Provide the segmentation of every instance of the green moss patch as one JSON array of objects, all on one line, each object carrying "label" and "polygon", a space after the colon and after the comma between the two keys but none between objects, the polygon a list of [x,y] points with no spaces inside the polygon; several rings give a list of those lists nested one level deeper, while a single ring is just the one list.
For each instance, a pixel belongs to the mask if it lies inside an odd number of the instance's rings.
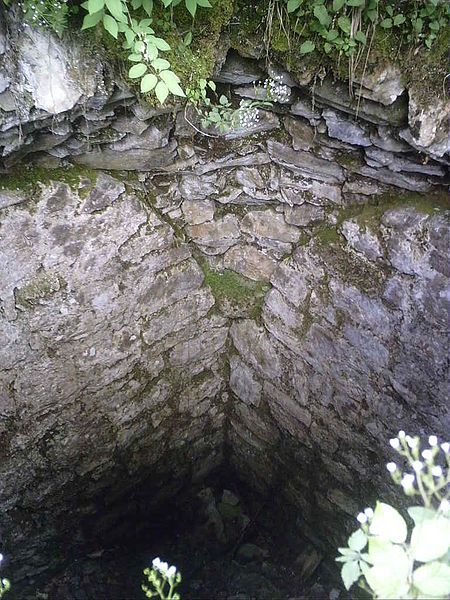
[{"label": "green moss patch", "polygon": [[54,182],[62,182],[67,184],[73,189],[80,190],[80,196],[87,195],[95,185],[97,178],[97,172],[83,167],[75,166],[67,168],[48,169],[36,167],[16,169],[7,174],[0,176],[0,189],[32,191],[40,184],[45,185]]}]

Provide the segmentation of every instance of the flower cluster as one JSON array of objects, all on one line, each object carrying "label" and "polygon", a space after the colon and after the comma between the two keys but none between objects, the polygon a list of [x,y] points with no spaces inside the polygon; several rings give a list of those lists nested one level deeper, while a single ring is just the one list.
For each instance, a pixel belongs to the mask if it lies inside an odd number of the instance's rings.
[{"label": "flower cluster", "polygon": [[[395,462],[389,462],[386,466],[394,481],[401,485],[406,495],[420,495],[424,502],[425,506],[431,506],[433,501],[441,502],[446,500],[443,495],[443,490],[449,485],[450,443],[446,442],[439,443],[437,436],[431,434],[428,438],[429,448],[420,449],[420,439],[406,434],[404,431],[400,431],[396,437],[389,440],[390,446],[407,461],[413,472],[405,474]],[[443,464],[434,464],[439,461]]]},{"label": "flower cluster", "polygon": [[263,86],[266,91],[267,97],[269,100],[279,102],[281,103],[286,102],[289,100],[291,93],[289,86],[282,83],[282,77],[279,75],[274,75],[273,77],[269,78],[264,81]]},{"label": "flower cluster", "polygon": [[238,110],[238,125],[239,127],[248,129],[254,127],[259,123],[260,119],[259,111],[257,107],[247,106],[241,104],[241,106]]},{"label": "flower cluster", "polygon": [[19,7],[24,15],[27,22],[34,26],[48,27],[54,31],[60,36],[67,25],[67,20],[69,9],[67,4],[67,0],[24,0],[19,3]]},{"label": "flower cluster", "polygon": [[159,557],[156,557],[152,562],[152,566],[156,569],[162,574],[166,577],[170,579],[170,578],[175,576],[177,570],[175,566],[169,566],[167,562],[165,562],[161,561]]}]

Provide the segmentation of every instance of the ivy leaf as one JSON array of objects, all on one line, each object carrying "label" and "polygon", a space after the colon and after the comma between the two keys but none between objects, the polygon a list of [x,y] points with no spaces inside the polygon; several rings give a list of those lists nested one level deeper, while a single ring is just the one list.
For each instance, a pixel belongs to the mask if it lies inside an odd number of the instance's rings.
[{"label": "ivy leaf", "polygon": [[433,519],[428,519],[421,522],[416,525],[413,530],[410,543],[411,549],[411,553],[414,559],[421,562],[429,562],[437,559],[446,553],[450,546],[450,520],[444,517],[436,517]]},{"label": "ivy leaf", "polygon": [[189,11],[193,18],[194,18],[196,13],[197,7],[197,1],[195,0],[185,0],[185,4],[188,11]]},{"label": "ivy leaf", "polygon": [[384,28],[384,29],[388,29],[392,28],[393,24],[393,22],[391,18],[385,18],[380,22],[380,26]]},{"label": "ivy leaf", "polygon": [[398,511],[391,506],[378,501],[376,506],[369,530],[372,535],[377,535],[384,539],[397,543],[402,543],[406,540],[407,534],[407,526],[405,521]]},{"label": "ivy leaf", "polygon": [[345,4],[345,0],[333,0],[333,2],[332,7],[334,12],[338,12],[344,5]]},{"label": "ivy leaf", "polygon": [[108,15],[104,15],[103,20],[103,24],[106,30],[116,39],[117,39],[118,35],[118,26],[116,21],[112,16]]},{"label": "ivy leaf", "polygon": [[142,78],[140,87],[142,93],[146,93],[149,92],[154,89],[158,81],[156,75],[148,73]]},{"label": "ivy leaf", "polygon": [[362,550],[366,546],[367,542],[367,536],[360,528],[349,537],[348,541],[348,545],[351,550],[358,552]]},{"label": "ivy leaf", "polygon": [[142,6],[145,12],[150,16],[152,15],[153,7],[153,0],[142,0]]},{"label": "ivy leaf", "polygon": [[131,78],[138,78],[142,76],[147,70],[147,66],[143,63],[139,63],[139,64],[134,65],[129,69],[128,76]]},{"label": "ivy leaf", "polygon": [[320,24],[324,26],[328,26],[331,22],[331,17],[330,17],[326,8],[324,5],[318,5],[314,7],[314,16],[319,20]]},{"label": "ivy leaf", "polygon": [[101,10],[95,13],[85,15],[81,29],[82,30],[84,30],[95,26],[102,19],[104,12],[105,11]]},{"label": "ivy leaf", "polygon": [[291,13],[298,9],[301,4],[302,0],[288,0],[287,7],[288,14],[289,13]]},{"label": "ivy leaf", "polygon": [[304,42],[300,46],[299,50],[300,54],[306,54],[310,53],[315,50],[315,46],[314,42],[308,40]]},{"label": "ivy leaf", "polygon": [[352,561],[344,564],[341,570],[341,574],[346,590],[349,590],[352,585],[357,581],[361,574],[361,570],[357,561]]},{"label": "ivy leaf", "polygon": [[179,79],[176,74],[169,70],[164,70],[166,71],[161,71],[159,75],[166,85],[169,91],[176,96],[185,97],[185,94],[179,84]]},{"label": "ivy leaf", "polygon": [[398,14],[394,17],[393,22],[394,26],[397,26],[403,24],[406,20],[405,16],[402,14]]},{"label": "ivy leaf", "polygon": [[427,597],[433,597],[446,598],[450,593],[450,566],[440,562],[431,562],[416,569],[413,574],[413,582],[415,587],[417,587],[422,594]]},{"label": "ivy leaf", "polygon": [[87,5],[89,14],[93,14],[103,9],[104,7],[104,0],[88,0]]},{"label": "ivy leaf", "polygon": [[127,19],[123,11],[123,8],[121,0],[106,0],[106,5],[109,11],[117,21],[123,22],[127,22]]},{"label": "ivy leaf", "polygon": [[340,16],[338,19],[338,25],[344,33],[350,34],[351,27],[351,23],[349,18],[346,16]]},{"label": "ivy leaf", "polygon": [[165,101],[169,93],[169,91],[166,85],[163,81],[159,81],[155,89],[155,93],[160,103],[163,104]]}]

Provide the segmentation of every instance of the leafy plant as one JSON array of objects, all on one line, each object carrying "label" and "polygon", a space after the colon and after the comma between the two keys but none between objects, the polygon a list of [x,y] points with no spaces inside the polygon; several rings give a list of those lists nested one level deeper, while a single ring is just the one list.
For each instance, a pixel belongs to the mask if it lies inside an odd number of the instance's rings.
[{"label": "leafy plant", "polygon": [[181,573],[177,571],[176,566],[169,566],[168,563],[162,561],[156,557],[152,562],[152,568],[148,568],[144,569],[144,574],[146,575],[149,586],[146,584],[142,584],[142,589],[147,598],[159,597],[162,600],[180,600],[180,595],[175,591],[177,586],[181,583]]},{"label": "leafy plant", "polygon": [[420,497],[424,506],[411,506],[406,510],[413,525],[410,535],[407,523],[399,511],[384,502],[377,502],[375,510],[368,508],[356,517],[361,527],[349,537],[347,547],[339,548],[340,555],[336,560],[343,563],[341,574],[347,591],[356,582],[372,594],[373,598],[446,598],[450,593],[450,514],[449,489],[450,443],[443,443],[439,446],[436,436],[430,436],[428,440],[430,447],[421,451],[420,438],[408,436],[402,430],[396,438],[390,440],[391,445],[412,469],[413,473],[404,473],[396,463],[391,462],[386,466],[396,484],[401,485],[406,495]]},{"label": "leafy plant", "polygon": [[[9,590],[11,586],[9,580],[5,578],[4,578],[0,580],[0,598],[2,598],[5,593]],[[0,564],[3,560],[3,554],[0,553]]]},{"label": "leafy plant", "polygon": [[[64,30],[66,29],[70,12],[67,0],[24,0],[16,3],[21,11],[25,20],[31,25],[38,26],[47,27],[54,31],[60,38]],[[15,0],[3,0],[7,7],[12,5]],[[76,7],[72,7],[72,12],[76,11]]]}]

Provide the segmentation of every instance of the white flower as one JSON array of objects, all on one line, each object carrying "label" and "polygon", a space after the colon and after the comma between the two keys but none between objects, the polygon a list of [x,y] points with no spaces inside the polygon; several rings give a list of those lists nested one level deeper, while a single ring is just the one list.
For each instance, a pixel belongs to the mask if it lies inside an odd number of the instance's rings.
[{"label": "white flower", "polygon": [[434,466],[431,471],[433,476],[437,477],[441,477],[442,475],[442,468],[439,466]]},{"label": "white flower", "polygon": [[2,562],[4,557],[3,554],[0,553],[0,562]]},{"label": "white flower", "polygon": [[398,433],[398,438],[404,438],[406,435],[404,431],[402,430],[401,429]]},{"label": "white flower", "polygon": [[412,474],[405,474],[401,480],[401,484],[405,490],[411,488],[413,485],[415,480],[415,476]]},{"label": "white flower", "polygon": [[396,463],[392,462],[388,462],[386,466],[388,471],[391,473],[394,473],[396,471],[397,467]]},{"label": "white flower", "polygon": [[412,468],[417,472],[418,472],[423,469],[423,464],[421,461],[417,460],[411,463]]},{"label": "white flower", "polygon": [[175,576],[176,572],[176,567],[174,566],[170,566],[167,571],[166,574],[168,578]]},{"label": "white flower", "polygon": [[373,509],[369,507],[364,510],[364,513],[368,519],[371,519],[373,517],[374,513]]},{"label": "white flower", "polygon": [[425,449],[427,450],[422,451],[422,457],[426,460],[432,460],[433,456],[432,451],[429,449]]},{"label": "white flower", "polygon": [[413,438],[410,436],[406,436],[406,440],[408,445],[411,449],[415,448],[418,444],[418,440],[417,438]]},{"label": "white flower", "polygon": [[431,435],[428,440],[430,445],[431,446],[433,447],[437,445],[438,441],[436,436],[435,435]]},{"label": "white flower", "polygon": [[450,443],[446,442],[444,443],[442,443],[441,446],[442,449],[445,453],[449,453],[450,449]]},{"label": "white flower", "polygon": [[359,513],[357,517],[357,521],[362,524],[366,523],[368,519],[367,515],[363,513]]},{"label": "white flower", "polygon": [[400,444],[399,439],[395,438],[393,438],[389,440],[389,442],[392,448],[397,449],[399,448]]},{"label": "white flower", "polygon": [[443,499],[440,504],[439,509],[439,510],[445,514],[449,512],[450,510],[450,503],[447,499]]},{"label": "white flower", "polygon": [[157,559],[156,557],[152,562],[152,566],[160,571],[161,573],[166,574],[166,573],[168,569],[168,563],[161,561],[158,556]]},{"label": "white flower", "polygon": [[8,584],[8,580],[6,579],[2,579],[2,583],[4,587],[5,586]]}]

